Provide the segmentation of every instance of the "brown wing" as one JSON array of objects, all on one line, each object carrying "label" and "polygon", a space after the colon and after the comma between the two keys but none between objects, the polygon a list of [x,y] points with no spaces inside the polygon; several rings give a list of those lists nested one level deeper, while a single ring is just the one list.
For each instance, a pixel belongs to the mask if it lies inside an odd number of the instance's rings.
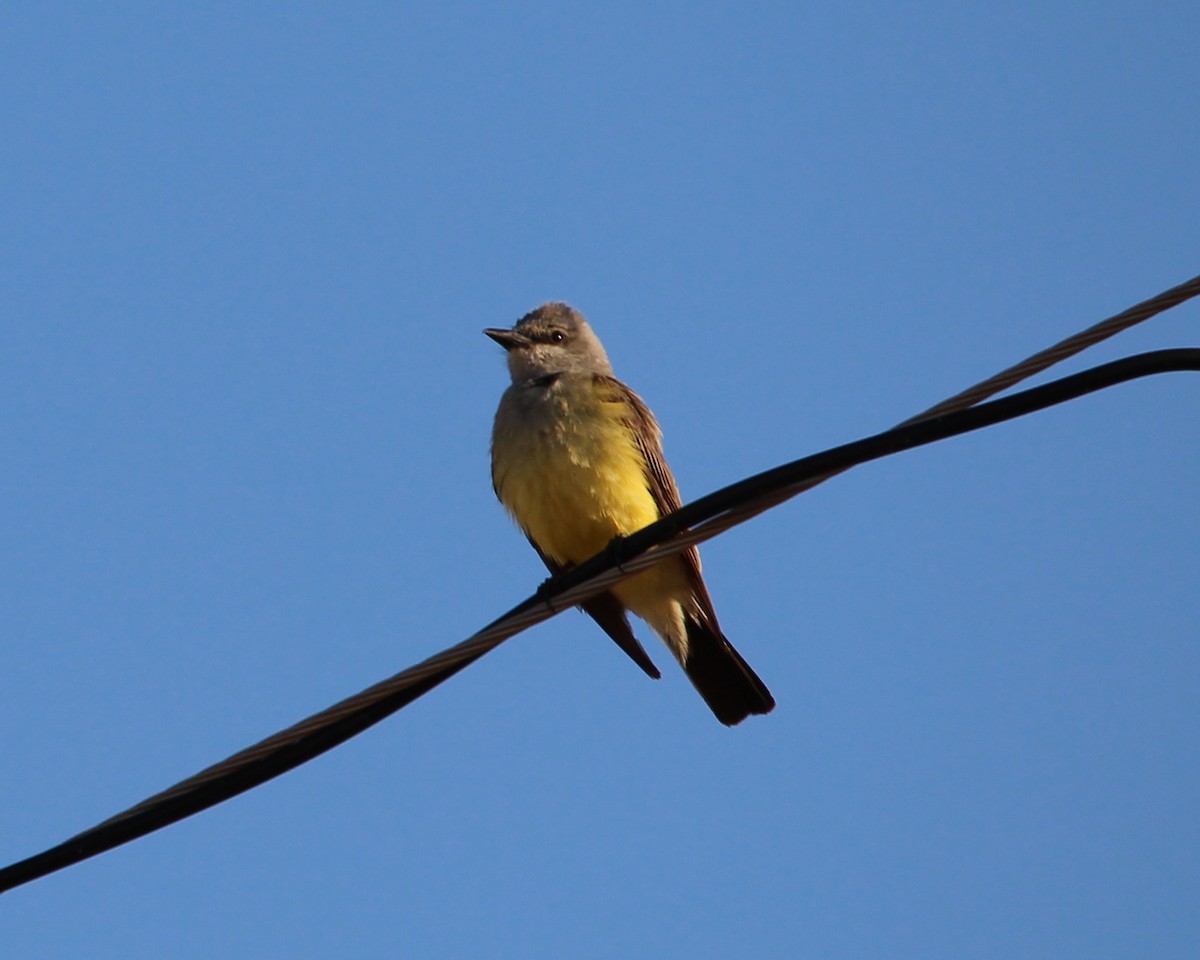
[{"label": "brown wing", "polygon": [[[682,505],[678,487],[662,453],[661,430],[653,414],[641,398],[630,388],[614,377],[597,375],[596,379],[620,396],[628,405],[631,412],[629,422],[645,461],[647,485],[662,517],[676,510]],[[711,599],[702,578],[699,554],[694,547],[679,555],[685,566],[686,574],[704,618],[708,620],[712,629],[720,631]]]},{"label": "brown wing", "polygon": [[[698,551],[693,547],[680,555],[697,609],[685,611],[686,647],[681,662],[687,676],[720,721],[727,725],[737,724],[750,715],[769,713],[776,704],[768,689],[720,630],[711,599],[702,578]],[[597,377],[627,404],[630,410],[629,421],[645,461],[647,485],[662,515],[672,512],[682,504],[679,492],[662,452],[660,428],[644,402],[630,389],[611,377]]]}]

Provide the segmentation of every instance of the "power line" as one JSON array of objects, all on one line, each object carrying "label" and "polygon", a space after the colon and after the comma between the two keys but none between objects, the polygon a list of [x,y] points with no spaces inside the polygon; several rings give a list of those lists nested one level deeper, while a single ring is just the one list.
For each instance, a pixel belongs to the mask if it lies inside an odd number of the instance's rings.
[{"label": "power line", "polygon": [[1049,348],[886,432],[834,448],[758,474],[702,498],[613,545],[593,559],[543,585],[538,592],[470,638],[216,764],[61,844],[0,870],[0,893],[124,844],[253,788],[333,748],[409,704],[517,633],[607,589],[616,582],[731,527],[855,465],[999,423],[1130,380],[1171,371],[1200,371],[1200,349],[1166,350],[1125,358],[988,404],[976,403],[1107,337],[1200,294],[1199,276]]}]

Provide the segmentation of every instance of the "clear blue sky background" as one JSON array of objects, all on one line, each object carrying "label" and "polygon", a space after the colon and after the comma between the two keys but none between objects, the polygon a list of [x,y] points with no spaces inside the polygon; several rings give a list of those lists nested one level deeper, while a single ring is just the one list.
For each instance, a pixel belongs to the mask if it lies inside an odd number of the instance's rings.
[{"label": "clear blue sky background", "polygon": [[[12,4],[0,20],[0,860],[22,858],[467,635],[531,592],[544,571],[492,497],[486,458],[491,416],[506,379],[500,349],[479,334],[548,299],[567,299],[589,315],[621,374],[656,409],[685,499],[802,454],[883,428],[1061,337],[1200,272],[1200,14],[1184,3],[1049,4]],[[390,721],[301,770],[212,811],[0,898],[1,952],[14,958],[407,957],[1193,958],[1200,944],[1199,379],[1178,375],[1120,388],[1034,417],[859,469],[708,545],[705,570],[726,630],[775,692],[778,711],[728,731],[714,721],[677,669],[652,684],[575,612],[519,637]],[[1200,339],[1200,307],[1187,305],[1063,368]]]}]

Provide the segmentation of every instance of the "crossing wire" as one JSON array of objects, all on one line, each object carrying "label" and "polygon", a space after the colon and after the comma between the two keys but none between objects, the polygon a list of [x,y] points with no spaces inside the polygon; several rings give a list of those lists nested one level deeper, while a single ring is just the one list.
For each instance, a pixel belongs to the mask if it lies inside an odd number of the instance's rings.
[{"label": "crossing wire", "polygon": [[1200,294],[1200,275],[1062,341],[907,420],[892,430],[769,470],[700,499],[613,545],[591,560],[548,582],[535,594],[473,636],[222,761],[79,834],[43,852],[0,869],[1,893],[133,840],[253,788],[317,756],[384,719],[465,668],[510,637],[600,592],[673,554],[710,538],[858,464],[999,422],[1135,378],[1175,370],[1200,370],[1200,350],[1165,350],[1124,359],[980,407],[982,401],[1107,338]]}]

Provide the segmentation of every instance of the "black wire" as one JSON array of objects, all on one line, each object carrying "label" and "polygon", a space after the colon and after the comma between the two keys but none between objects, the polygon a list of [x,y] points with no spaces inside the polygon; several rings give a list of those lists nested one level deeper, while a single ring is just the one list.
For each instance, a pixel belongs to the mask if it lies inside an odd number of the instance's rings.
[{"label": "black wire", "polygon": [[[554,589],[545,588],[542,592],[554,597],[680,533],[763,497],[786,499],[788,491],[824,475],[836,473],[870,461],[1022,416],[1131,380],[1162,373],[1200,370],[1200,348],[1180,348],[1147,352],[1107,363],[1012,395],[957,412],[933,416],[781,465],[730,485],[694,501],[615,544],[612,548],[552,581]],[[516,609],[525,609],[530,600]]]},{"label": "black wire", "polygon": [[[554,578],[497,622],[537,607],[688,529],[698,527],[764,497],[779,502],[791,491],[818,477],[1032,413],[1131,380],[1167,372],[1200,371],[1200,349],[1173,349],[1146,353],[1111,362],[1059,380],[959,412],[932,417],[796,460],[746,479],[701,498],[636,533],[564,575]],[[318,756],[386,718],[469,665],[488,651],[484,650],[466,656],[392,694],[282,746],[269,755],[253,759],[186,792],[134,808],[45,851],[0,869],[0,892],[4,892],[138,838],[240,794]]]}]

